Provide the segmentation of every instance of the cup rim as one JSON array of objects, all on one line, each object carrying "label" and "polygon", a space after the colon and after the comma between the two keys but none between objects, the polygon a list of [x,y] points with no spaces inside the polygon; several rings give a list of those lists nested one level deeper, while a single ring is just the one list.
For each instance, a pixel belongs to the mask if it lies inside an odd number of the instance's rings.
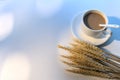
[{"label": "cup rim", "polygon": [[96,32],[105,30],[107,27],[108,26],[103,26],[105,27],[103,28],[98,30],[94,30],[87,27],[87,26],[84,22],[84,18],[86,15],[87,14],[91,12],[97,13],[104,17],[106,24],[107,25],[108,23],[108,19],[106,15],[104,14],[106,13],[101,12],[103,11],[97,10],[93,9],[95,10],[88,10],[84,12],[83,11],[82,18],[83,26],[84,24],[86,28],[92,31]]}]

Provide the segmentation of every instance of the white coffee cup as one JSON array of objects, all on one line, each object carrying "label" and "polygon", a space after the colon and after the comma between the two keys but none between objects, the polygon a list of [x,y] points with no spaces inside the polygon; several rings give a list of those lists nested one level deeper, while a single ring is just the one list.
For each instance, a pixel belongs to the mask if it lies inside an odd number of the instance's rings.
[{"label": "white coffee cup", "polygon": [[84,21],[85,16],[90,13],[95,13],[100,15],[104,18],[105,22],[105,25],[108,25],[108,19],[106,15],[102,12],[98,10],[89,10],[87,11],[86,11],[82,14],[81,23],[80,22],[81,30],[87,35],[95,38],[99,38],[104,34],[102,33],[106,32],[107,28],[107,26],[102,26],[104,27],[98,30],[95,30],[88,27]]}]

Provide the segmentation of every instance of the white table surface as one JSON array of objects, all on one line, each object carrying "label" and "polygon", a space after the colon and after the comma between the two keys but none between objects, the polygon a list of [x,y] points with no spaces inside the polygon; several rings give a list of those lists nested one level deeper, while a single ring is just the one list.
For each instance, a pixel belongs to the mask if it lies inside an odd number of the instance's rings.
[{"label": "white table surface", "polygon": [[[9,0],[10,2],[6,5],[4,5],[0,6],[0,16],[4,15],[4,17],[10,15],[10,20],[13,20],[13,30],[9,36],[5,39],[0,41],[0,80],[108,80],[106,79],[102,79],[85,76],[81,75],[77,75],[65,72],[58,58],[58,51],[57,46],[60,40],[63,40],[68,37],[66,36],[68,33],[71,34],[70,29],[71,19],[72,21],[73,16],[80,12],[83,12],[84,10],[93,9],[97,9],[102,11],[108,16],[109,20],[110,23],[119,24],[120,26],[120,0],[68,0],[18,0]],[[113,33],[112,37],[110,39],[103,47],[109,51],[119,56],[120,56],[120,29],[112,29]],[[8,24],[8,20],[7,19],[4,23]],[[1,18],[0,21],[2,21]],[[62,37],[65,36],[67,37]]]}]

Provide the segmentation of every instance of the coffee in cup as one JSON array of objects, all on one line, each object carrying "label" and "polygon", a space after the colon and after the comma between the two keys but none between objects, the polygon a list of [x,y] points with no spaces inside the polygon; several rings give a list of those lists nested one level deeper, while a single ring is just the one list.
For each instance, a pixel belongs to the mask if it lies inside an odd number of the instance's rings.
[{"label": "coffee in cup", "polygon": [[83,19],[86,26],[91,29],[96,30],[100,30],[105,27],[102,26],[99,26],[99,24],[106,24],[106,20],[105,19],[101,14],[93,12],[88,12],[90,13],[85,14],[84,19]]}]

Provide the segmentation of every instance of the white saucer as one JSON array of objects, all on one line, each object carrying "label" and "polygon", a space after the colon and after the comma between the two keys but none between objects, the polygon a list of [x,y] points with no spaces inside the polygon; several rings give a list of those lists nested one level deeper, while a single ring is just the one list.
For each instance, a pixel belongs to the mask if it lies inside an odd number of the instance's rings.
[{"label": "white saucer", "polygon": [[105,33],[104,32],[100,38],[95,38],[87,35],[80,30],[80,26],[81,28],[80,24],[81,20],[81,15],[83,14],[77,14],[79,15],[75,16],[72,22],[72,28],[71,26],[72,32],[72,34],[77,38],[81,40],[87,41],[88,42],[94,45],[98,46],[103,44],[107,41],[109,41],[107,40],[111,37],[112,33],[110,29],[107,29]]}]

